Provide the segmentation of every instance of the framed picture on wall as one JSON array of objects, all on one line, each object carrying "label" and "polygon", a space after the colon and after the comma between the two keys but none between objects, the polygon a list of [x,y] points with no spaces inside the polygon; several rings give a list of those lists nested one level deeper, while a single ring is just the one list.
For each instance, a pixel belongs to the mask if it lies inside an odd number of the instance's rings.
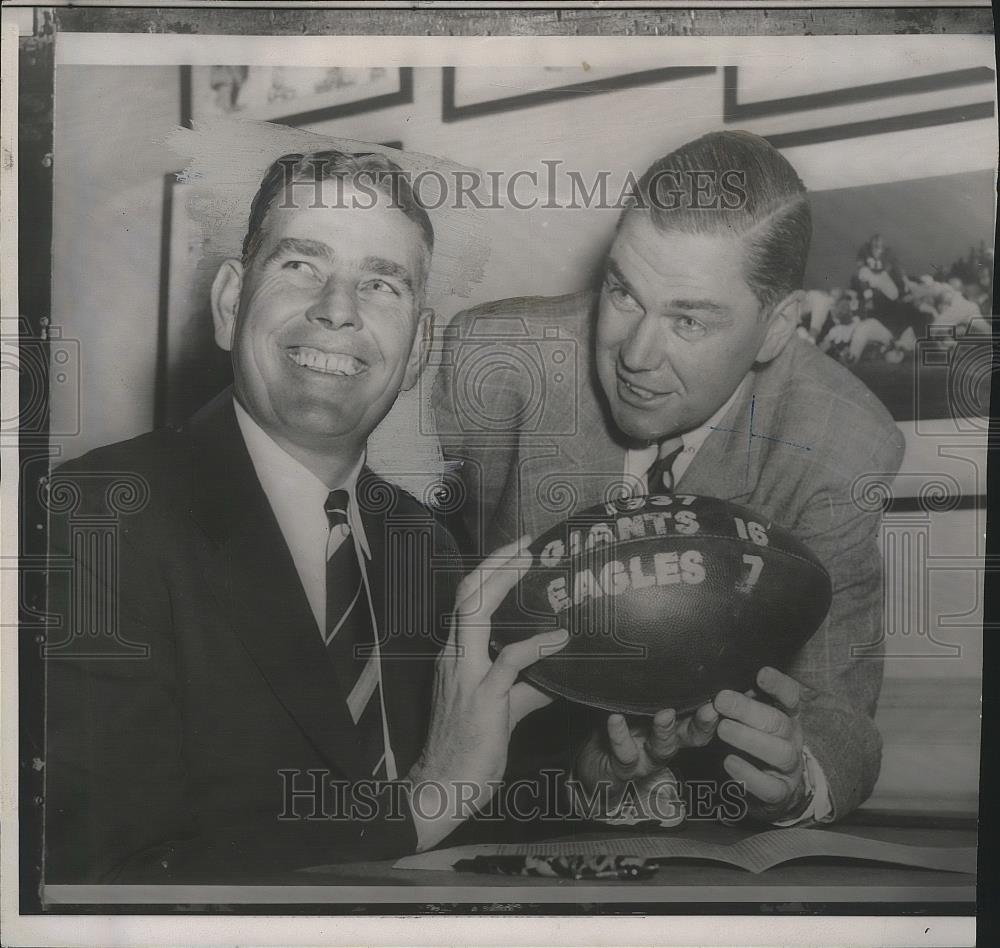
[{"label": "framed picture on wall", "polygon": [[193,187],[177,180],[177,174],[169,173],[164,179],[156,372],[154,403],[154,423],[156,427],[180,423],[231,381],[230,355],[215,344],[209,293],[215,269],[202,263],[202,231],[192,212]]},{"label": "framed picture on wall", "polygon": [[859,377],[899,422],[918,422],[936,419],[961,419],[961,430],[985,430],[989,413],[992,370],[993,255],[992,251],[994,178],[991,171],[980,171],[811,192],[812,240],[804,281],[807,290],[800,333]]},{"label": "framed picture on wall", "polygon": [[[869,65],[869,76],[882,81],[847,84],[838,63],[811,62],[796,64],[791,75],[784,69],[780,77],[762,64],[745,68],[726,66],[723,71],[723,122],[764,135],[778,149],[973,121],[994,116],[991,88],[995,82],[995,70],[984,66],[937,71],[914,76],[909,70],[902,76],[899,64],[888,57],[883,61]],[[794,87],[797,94],[787,94]]]},{"label": "framed picture on wall", "polygon": [[535,65],[488,70],[473,68],[443,67],[442,121],[449,122],[551,103],[563,99],[585,96],[716,73],[714,66],[669,66],[625,73],[618,67],[593,67],[583,61],[580,65],[564,66]]},{"label": "framed picture on wall", "polygon": [[301,125],[363,113],[413,101],[412,69],[408,67],[325,67],[216,65],[212,66],[181,66],[182,122],[188,127],[194,122],[220,117],[234,117],[292,125]]}]

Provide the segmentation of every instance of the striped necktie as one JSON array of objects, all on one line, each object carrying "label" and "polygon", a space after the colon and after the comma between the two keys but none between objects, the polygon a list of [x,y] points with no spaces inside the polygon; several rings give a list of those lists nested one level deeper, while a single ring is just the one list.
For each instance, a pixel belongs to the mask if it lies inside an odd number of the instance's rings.
[{"label": "striped necktie", "polygon": [[325,509],[330,527],[327,546],[325,644],[352,719],[355,723],[357,740],[365,766],[375,778],[385,778],[385,759],[378,657],[373,651],[375,637],[369,601],[348,516],[350,497],[346,490],[334,490],[327,497]]},{"label": "striped necktie", "polygon": [[674,490],[675,480],[672,470],[674,463],[684,447],[682,439],[678,437],[665,441],[660,445],[657,458],[649,468],[646,475],[646,486],[648,494],[661,494],[670,493]]}]

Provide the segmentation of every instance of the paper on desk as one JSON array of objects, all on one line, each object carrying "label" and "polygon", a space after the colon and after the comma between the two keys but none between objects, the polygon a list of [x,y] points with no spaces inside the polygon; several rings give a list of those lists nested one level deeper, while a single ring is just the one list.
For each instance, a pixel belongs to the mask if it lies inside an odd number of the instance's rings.
[{"label": "paper on desk", "polygon": [[468,845],[404,857],[393,865],[399,869],[450,870],[458,859],[484,855],[624,855],[657,859],[690,858],[722,862],[757,874],[784,862],[807,857],[836,857],[875,861],[937,870],[976,873],[976,847],[940,847],[907,845],[812,829],[780,829],[751,836],[733,844],[721,844],[668,836],[635,836],[533,843],[529,844]]}]

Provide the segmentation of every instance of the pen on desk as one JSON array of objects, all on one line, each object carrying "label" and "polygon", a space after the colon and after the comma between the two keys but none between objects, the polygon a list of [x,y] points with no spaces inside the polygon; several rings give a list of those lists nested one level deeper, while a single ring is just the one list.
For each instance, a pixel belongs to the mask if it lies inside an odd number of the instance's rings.
[{"label": "pen on desk", "polygon": [[622,856],[490,855],[458,860],[453,867],[456,871],[464,871],[484,874],[554,878],[631,880],[649,878],[656,872],[657,864],[653,861],[638,857]]}]

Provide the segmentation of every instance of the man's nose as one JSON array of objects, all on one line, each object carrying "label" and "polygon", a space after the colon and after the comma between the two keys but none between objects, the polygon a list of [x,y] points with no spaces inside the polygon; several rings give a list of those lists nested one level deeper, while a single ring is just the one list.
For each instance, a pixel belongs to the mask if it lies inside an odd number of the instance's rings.
[{"label": "man's nose", "polygon": [[354,290],[344,285],[331,283],[325,287],[321,295],[307,311],[307,317],[311,320],[318,322],[330,329],[351,328],[361,328],[361,319]]},{"label": "man's nose", "polygon": [[647,313],[634,325],[630,334],[620,349],[620,356],[625,369],[636,372],[654,370],[660,367],[665,357],[662,328],[657,318]]}]

